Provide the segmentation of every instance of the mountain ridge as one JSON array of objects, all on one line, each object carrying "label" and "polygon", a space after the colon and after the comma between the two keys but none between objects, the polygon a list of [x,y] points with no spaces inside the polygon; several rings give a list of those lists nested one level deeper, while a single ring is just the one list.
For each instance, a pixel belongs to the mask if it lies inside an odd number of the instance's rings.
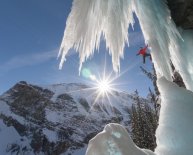
[{"label": "mountain ridge", "polygon": [[11,154],[19,154],[34,155],[32,154],[61,155],[70,154],[74,155],[79,151],[84,153],[89,140],[102,130],[105,125],[111,122],[123,124],[125,126],[129,129],[130,124],[129,111],[132,104],[132,95],[114,91],[110,97],[111,99],[102,97],[96,100],[97,95],[93,89],[86,85],[78,83],[62,84],[58,84],[47,86],[39,86],[30,84],[24,81],[20,81],[2,95],[0,97],[0,136],[7,135],[5,143],[1,142],[0,153],[6,155]]}]

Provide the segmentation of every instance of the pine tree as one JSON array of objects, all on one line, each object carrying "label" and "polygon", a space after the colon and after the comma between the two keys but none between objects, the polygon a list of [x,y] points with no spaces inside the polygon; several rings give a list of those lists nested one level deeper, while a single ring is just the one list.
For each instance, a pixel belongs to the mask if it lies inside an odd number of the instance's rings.
[{"label": "pine tree", "polygon": [[156,146],[156,142],[155,133],[157,127],[158,121],[158,112],[153,108],[144,100],[140,98],[137,91],[136,90],[133,98],[134,102],[134,103],[132,106],[130,113],[131,119],[131,136],[136,145],[140,146],[138,147],[154,150]]},{"label": "pine tree", "polygon": [[146,70],[144,67],[140,66],[141,71],[152,81],[154,88],[154,90],[157,96],[161,94],[160,93],[157,86],[157,82],[156,84],[157,80],[156,72],[153,64],[152,67],[152,72]]},{"label": "pine tree", "polygon": [[149,91],[147,100],[140,98],[138,93],[137,90],[135,92],[133,96],[133,100],[134,102],[131,109],[130,113],[131,117],[131,135],[133,139],[134,142],[141,148],[145,148],[154,151],[154,150],[156,146],[156,141],[155,132],[158,125],[159,114],[160,104],[158,104],[159,98],[160,93],[159,92],[156,81],[157,81],[157,77],[156,75],[154,65],[152,68],[153,72],[148,71],[144,68],[141,66],[140,68],[145,75],[152,81],[154,88],[154,93],[149,87]]}]

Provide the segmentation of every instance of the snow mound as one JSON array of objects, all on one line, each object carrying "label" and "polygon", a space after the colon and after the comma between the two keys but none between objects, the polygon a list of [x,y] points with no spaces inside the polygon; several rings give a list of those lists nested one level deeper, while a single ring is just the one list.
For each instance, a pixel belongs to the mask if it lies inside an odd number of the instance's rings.
[{"label": "snow mound", "polygon": [[86,155],[127,155],[154,155],[154,153],[148,150],[142,150],[140,149],[134,144],[127,131],[124,127],[118,124],[112,123],[105,126],[104,130],[91,140],[90,139],[89,145],[87,150]]}]

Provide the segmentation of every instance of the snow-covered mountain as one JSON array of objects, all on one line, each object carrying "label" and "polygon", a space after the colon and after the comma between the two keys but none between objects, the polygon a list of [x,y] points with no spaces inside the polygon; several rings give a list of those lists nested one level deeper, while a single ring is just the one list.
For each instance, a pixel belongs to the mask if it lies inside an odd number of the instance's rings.
[{"label": "snow-covered mountain", "polygon": [[133,101],[131,95],[114,91],[109,96],[109,98],[104,97],[97,98],[96,90],[91,89],[91,87],[81,84],[69,83],[71,84],[60,84],[42,87],[29,84],[23,81],[22,80],[2,95],[0,97],[0,155],[19,154],[31,155],[36,154],[57,155],[61,154],[66,155],[80,155],[84,154],[89,140],[104,128],[105,125],[111,122],[117,122],[129,128],[130,119],[129,118],[129,110]]}]

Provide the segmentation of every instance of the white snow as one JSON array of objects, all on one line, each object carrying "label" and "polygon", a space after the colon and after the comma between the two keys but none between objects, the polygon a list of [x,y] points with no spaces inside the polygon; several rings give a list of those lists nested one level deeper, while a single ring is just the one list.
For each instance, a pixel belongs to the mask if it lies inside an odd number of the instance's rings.
[{"label": "white snow", "polygon": [[[4,123],[0,118],[0,140],[1,138],[0,143],[0,155],[12,155],[11,152],[6,152],[6,148],[10,145],[13,144],[17,144],[21,147],[20,150],[20,152],[22,148],[26,146],[28,149],[32,149],[31,148],[29,144],[29,142],[26,137],[22,137],[18,134],[16,130],[12,126],[8,127],[4,124]],[[28,151],[23,154],[25,155],[31,155],[33,154],[29,151]],[[21,138],[24,140],[22,141],[21,142]],[[22,153],[21,151],[20,154]]]},{"label": "white snow", "polygon": [[139,149],[133,142],[130,137],[126,129],[122,126],[118,124],[117,124],[112,123],[105,126],[104,130],[91,140],[90,139],[89,145],[87,149],[86,155],[153,155],[154,153],[150,151],[144,150]]},{"label": "white snow", "polygon": [[9,105],[5,104],[7,103],[3,101],[0,101],[0,114],[5,114],[3,115],[9,116],[17,120],[19,123],[24,124],[25,123],[25,119],[24,118],[19,116],[20,115],[17,115],[12,112],[11,111]]},{"label": "white snow", "polygon": [[0,120],[0,139],[1,137],[0,146],[0,154],[7,154],[6,151],[7,145],[12,143],[14,142],[18,142],[15,140],[19,140],[20,135],[19,137],[19,135],[11,125],[11,127],[7,127],[3,122],[4,121]]},{"label": "white snow", "polygon": [[61,119],[63,118],[63,114],[61,112],[57,111],[52,111],[48,109],[45,110],[46,114],[46,119],[54,123],[61,122],[63,121]]},{"label": "white snow", "polygon": [[80,149],[74,150],[76,151],[70,150],[69,150],[62,155],[70,155],[68,154],[73,155],[85,155],[86,149],[87,147],[86,146]]},{"label": "white snow", "polygon": [[53,131],[45,128],[44,127],[43,132],[46,136],[50,142],[54,142],[58,141],[58,138],[55,131]]}]

